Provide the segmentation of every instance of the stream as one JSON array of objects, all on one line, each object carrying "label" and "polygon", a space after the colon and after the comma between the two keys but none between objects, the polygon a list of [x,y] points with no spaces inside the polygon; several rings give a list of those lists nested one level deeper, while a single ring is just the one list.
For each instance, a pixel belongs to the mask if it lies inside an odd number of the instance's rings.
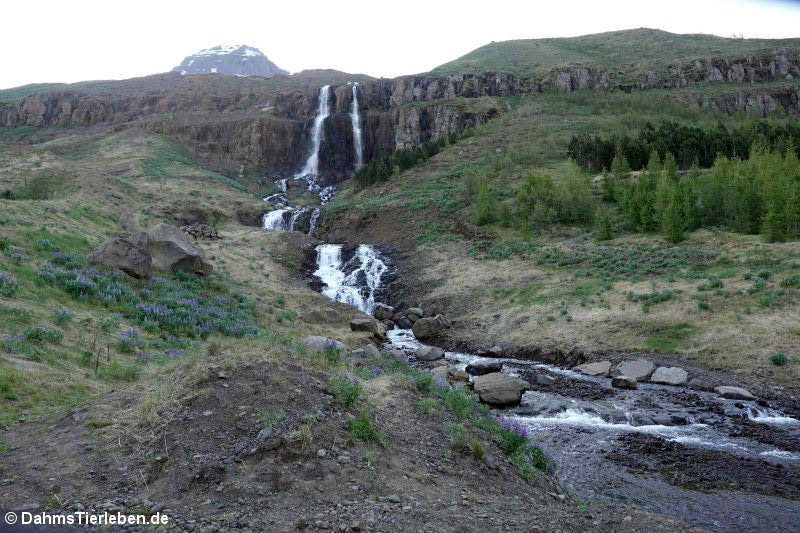
[{"label": "stream", "polygon": [[[559,464],[555,475],[587,505],[596,502],[629,504],[716,531],[800,531],[800,422],[761,402],[723,399],[714,393],[641,382],[635,391],[613,388],[608,377],[590,377],[568,369],[541,363],[507,358],[489,358],[447,351],[442,362],[463,370],[471,363],[502,362],[502,372],[522,379],[531,384],[517,407],[493,410],[494,416],[509,418],[525,427],[532,442],[543,449]],[[391,270],[385,257],[372,245],[347,246],[330,243],[318,245],[315,272],[322,293],[331,299],[351,305],[370,315],[380,300],[384,276]],[[287,178],[274,181],[278,192],[263,199],[278,208],[263,215],[263,229],[291,231],[308,221],[312,235],[320,209],[290,207],[287,197]],[[319,193],[321,206],[328,202],[336,190],[317,185],[320,132],[329,112],[329,86],[320,88],[319,103],[312,129],[312,148],[304,168],[291,179],[304,180],[309,190]],[[408,328],[388,330],[387,348],[403,349],[413,366],[427,367],[413,356],[422,345]],[[362,164],[357,84],[352,85],[352,113],[356,169]]]}]

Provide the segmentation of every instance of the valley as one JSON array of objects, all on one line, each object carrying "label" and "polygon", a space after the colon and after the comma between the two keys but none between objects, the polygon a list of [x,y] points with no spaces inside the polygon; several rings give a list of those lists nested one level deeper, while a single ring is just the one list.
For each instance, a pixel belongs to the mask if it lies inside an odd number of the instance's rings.
[{"label": "valley", "polygon": [[[675,531],[794,530],[800,503],[800,282],[798,139],[782,133],[797,131],[799,69],[797,41],[735,41],[634,30],[573,39],[492,44],[425,74],[388,79],[324,70],[257,76],[173,72],[130,80],[30,86],[0,91],[0,505],[3,511],[166,513],[174,531]],[[103,243],[122,238],[138,254],[152,249],[159,224],[174,226],[182,250],[199,246],[203,263],[187,270],[177,264],[134,278],[92,253]],[[645,45],[636,57],[614,55],[619,39],[635,43],[663,40],[660,57]],[[627,160],[650,130],[660,132],[634,171]],[[605,143],[611,147],[613,163],[592,169]],[[717,149],[706,166],[692,155],[707,149],[705,143]]]}]

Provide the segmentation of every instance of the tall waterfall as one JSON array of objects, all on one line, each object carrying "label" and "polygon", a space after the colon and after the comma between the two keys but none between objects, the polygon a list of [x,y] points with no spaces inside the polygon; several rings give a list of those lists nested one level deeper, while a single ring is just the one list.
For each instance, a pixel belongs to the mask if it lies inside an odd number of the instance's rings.
[{"label": "tall waterfall", "polygon": [[[384,262],[380,253],[371,246],[363,244],[359,245],[353,258],[346,262],[342,262],[342,244],[323,244],[317,246],[317,270],[313,273],[325,284],[321,292],[333,300],[349,304],[370,315],[375,307],[375,293],[380,288],[383,275],[390,269]],[[348,266],[357,266],[349,274],[345,274]]]},{"label": "tall waterfall", "polygon": [[353,82],[352,87],[352,106],[350,116],[351,116],[355,153],[355,170],[358,171],[363,165],[363,157],[362,134],[360,122],[358,98],[358,82]]},{"label": "tall waterfall", "polygon": [[322,129],[325,121],[329,115],[329,106],[330,86],[326,85],[320,88],[318,107],[312,130],[312,147],[311,152],[303,168],[295,177],[302,177],[309,181],[309,185],[315,184],[319,169],[319,152],[322,136]]}]

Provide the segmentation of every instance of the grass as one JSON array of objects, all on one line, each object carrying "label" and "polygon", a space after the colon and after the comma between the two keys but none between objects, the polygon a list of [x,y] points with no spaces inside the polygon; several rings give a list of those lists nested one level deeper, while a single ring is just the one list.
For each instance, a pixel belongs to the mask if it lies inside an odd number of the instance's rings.
[{"label": "grass", "polygon": [[645,345],[649,349],[655,351],[669,353],[674,353],[689,339],[695,334],[697,330],[696,326],[686,322],[682,322],[667,327],[657,334],[647,337]]}]

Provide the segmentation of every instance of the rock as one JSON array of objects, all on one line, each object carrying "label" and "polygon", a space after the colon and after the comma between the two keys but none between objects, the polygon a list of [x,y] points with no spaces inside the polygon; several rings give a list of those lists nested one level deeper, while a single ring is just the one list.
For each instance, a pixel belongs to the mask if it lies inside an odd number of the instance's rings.
[{"label": "rock", "polygon": [[422,308],[420,307],[411,307],[413,308],[408,308],[406,312],[408,314],[412,314],[418,317],[417,319],[424,317],[424,313]]},{"label": "rock", "polygon": [[384,357],[392,358],[402,363],[407,363],[408,359],[407,355],[401,350],[393,348],[383,352]]},{"label": "rock", "polygon": [[11,509],[11,511],[17,513],[28,512],[32,512],[38,510],[41,506],[37,503],[27,503],[29,504],[24,504],[17,507]]},{"label": "rock", "polygon": [[399,495],[395,494],[391,494],[387,499],[390,503],[401,503],[401,499]]},{"label": "rock", "polygon": [[730,399],[751,400],[756,400],[755,396],[746,389],[734,386],[717,386],[714,390],[719,396]]},{"label": "rock", "polygon": [[88,255],[91,262],[117,268],[132,277],[139,279],[147,278],[152,274],[153,264],[151,255],[147,250],[141,247],[134,241],[123,236],[108,239]]},{"label": "rock", "polygon": [[655,366],[653,362],[645,359],[638,359],[634,360],[627,360],[620,363],[616,366],[613,373],[617,376],[623,376],[632,378],[638,381],[646,381],[655,370]]},{"label": "rock", "polygon": [[377,339],[383,340],[386,336],[386,328],[384,324],[373,318],[355,318],[350,321],[350,326],[351,330],[356,332],[361,331],[370,333]]},{"label": "rock", "polygon": [[220,239],[217,229],[207,224],[193,224],[181,226],[180,230],[189,235],[195,239]]},{"label": "rock", "polygon": [[273,63],[259,49],[245,45],[219,45],[212,48],[202,50],[194,54],[185,57],[181,64],[173,68],[173,72],[178,72],[183,75],[206,74],[223,74],[231,76],[255,76],[265,78],[288,73]]},{"label": "rock", "polygon": [[456,382],[469,382],[469,376],[466,372],[462,370],[458,370],[454,368],[450,368],[448,371],[448,377],[452,380]]},{"label": "rock", "polygon": [[637,379],[627,376],[617,376],[613,378],[611,383],[613,387],[617,388],[628,389],[637,389]]},{"label": "rock", "polygon": [[397,326],[402,329],[411,329],[413,326],[413,324],[407,317],[403,316],[396,321]]},{"label": "rock", "polygon": [[477,362],[466,365],[466,372],[472,375],[483,375],[496,372],[500,372],[502,368],[503,362],[496,362]]},{"label": "rock", "polygon": [[166,224],[160,223],[147,230],[147,249],[152,257],[153,265],[157,268],[168,271],[174,268],[182,271],[200,276],[208,276],[213,271],[213,267],[205,261],[205,254],[202,249],[189,241],[189,236],[176,227]]},{"label": "rock", "polygon": [[413,313],[409,312],[405,315],[407,319],[413,323],[417,321],[421,318],[423,318],[421,316]]},{"label": "rock", "polygon": [[555,378],[547,374],[536,374],[536,383],[540,385],[550,386],[555,382]]},{"label": "rock", "polygon": [[416,338],[422,340],[435,337],[439,334],[446,328],[450,327],[450,321],[441,315],[436,315],[435,317],[421,318],[414,323],[412,329]]},{"label": "rock", "polygon": [[440,348],[433,346],[423,346],[418,349],[415,353],[415,357],[420,360],[427,361],[432,361],[440,359],[444,357],[444,351]]},{"label": "rock", "polygon": [[322,350],[329,346],[333,346],[338,349],[345,350],[345,344],[330,338],[322,336],[307,336],[302,341],[303,344],[313,350]]},{"label": "rock", "polygon": [[363,348],[365,355],[374,358],[376,358],[380,356],[380,354],[379,350],[375,346],[371,344],[366,344]]},{"label": "rock", "polygon": [[658,367],[650,378],[650,382],[671,385],[684,385],[688,380],[688,373],[683,369],[679,367]]},{"label": "rock", "polygon": [[504,354],[504,350],[501,346],[497,345],[495,345],[490,348],[487,351],[490,356],[498,357],[502,357]]},{"label": "rock", "polygon": [[486,453],[482,458],[483,461],[486,466],[490,469],[496,469],[497,467],[497,463],[493,455]]},{"label": "rock", "polygon": [[600,362],[587,363],[579,365],[572,369],[576,371],[589,376],[608,376],[611,368],[611,361],[598,361]]},{"label": "rock", "polygon": [[317,450],[317,456],[320,458],[324,458],[327,454],[327,450],[323,448],[321,448]]},{"label": "rock", "polygon": [[270,426],[261,430],[258,434],[256,438],[257,442],[263,443],[270,439],[273,434],[273,430]]},{"label": "rock", "polygon": [[381,320],[389,320],[393,318],[394,312],[394,308],[390,306],[380,303],[376,303],[374,308],[373,315],[376,319]]},{"label": "rock", "polygon": [[528,384],[524,381],[518,378],[495,372],[476,377],[473,381],[473,390],[479,395],[480,400],[491,405],[500,406],[510,406],[519,404],[523,391],[528,388]]}]

